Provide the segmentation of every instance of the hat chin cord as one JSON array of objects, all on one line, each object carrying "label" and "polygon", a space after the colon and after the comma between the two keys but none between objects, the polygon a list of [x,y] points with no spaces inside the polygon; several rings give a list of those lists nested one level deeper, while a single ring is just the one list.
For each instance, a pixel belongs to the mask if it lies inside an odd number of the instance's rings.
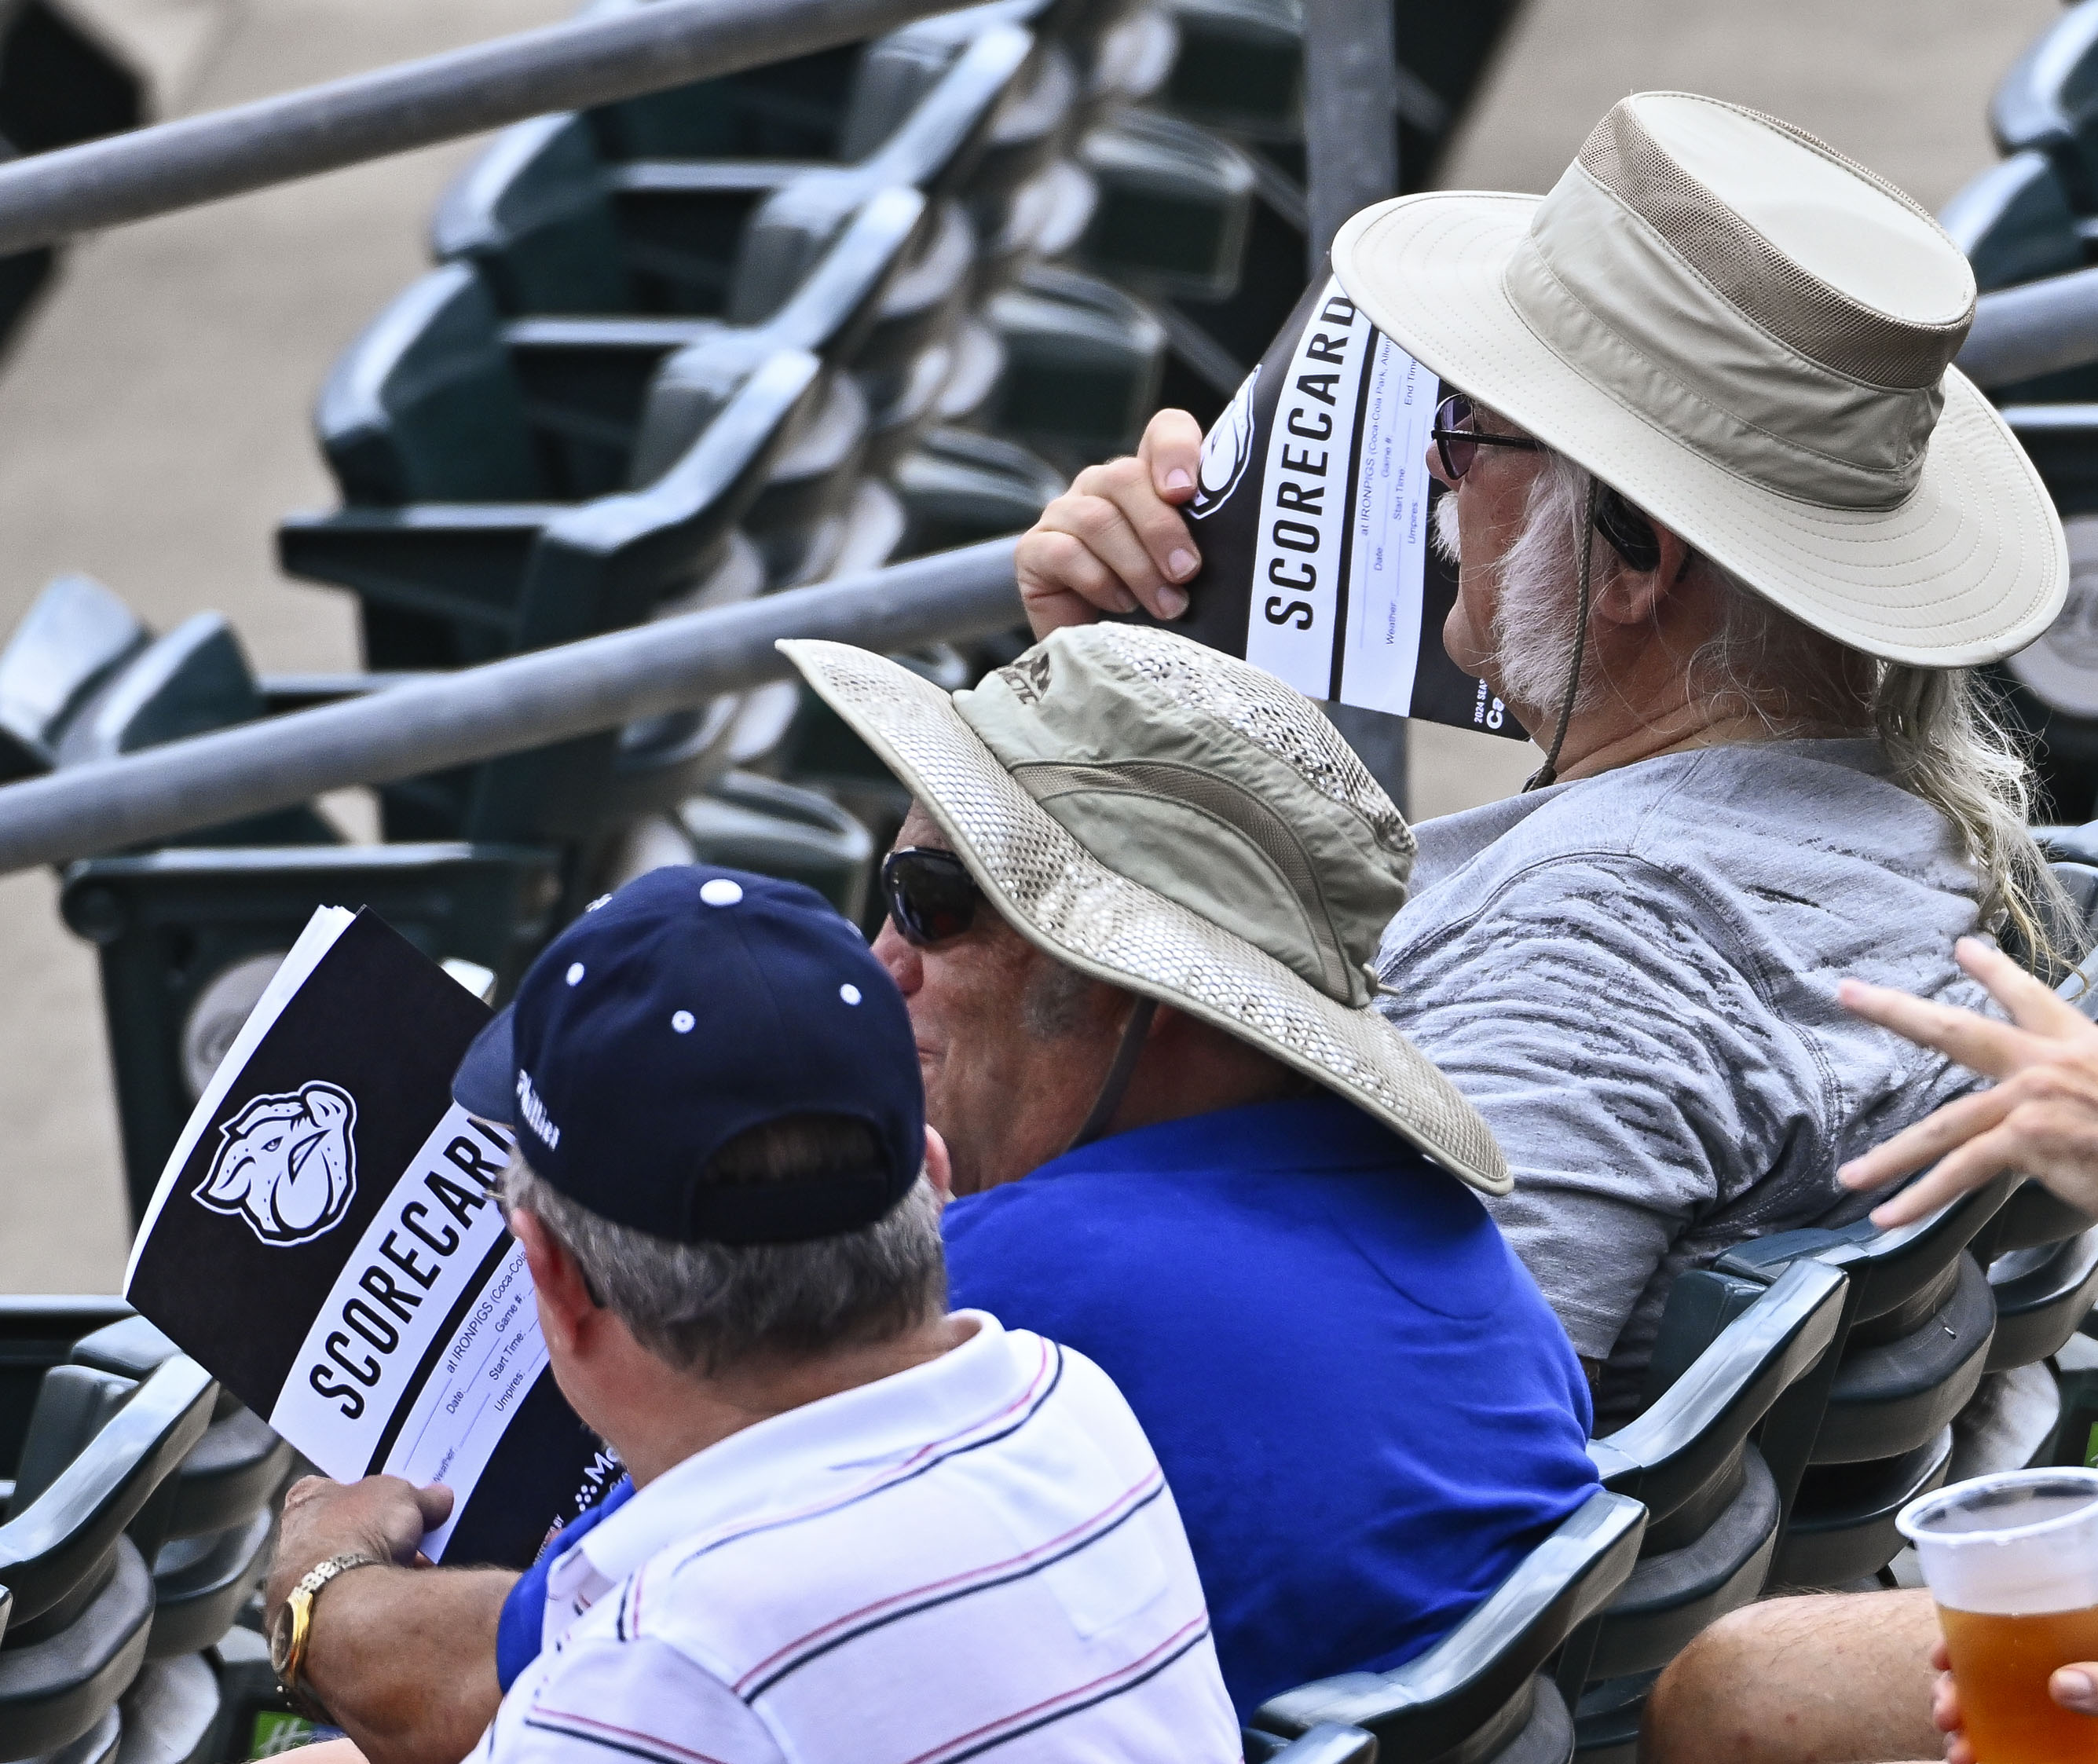
[{"label": "hat chin cord", "polygon": [[1119,1107],[1132,1079],[1157,1009],[1157,1000],[1139,994],[1123,1028],[1117,1051],[1089,1114],[1064,1150],[1067,1153],[1091,1143],[1104,1133]]},{"label": "hat chin cord", "polygon": [[1567,734],[1580,686],[1591,608],[1591,566],[1596,538],[1595,524],[1600,492],[1600,480],[1591,473],[1582,528],[1582,543],[1578,568],[1578,616],[1571,669],[1553,738],[1543,764],[1525,782],[1524,792],[1550,786],[1556,781],[1556,764]]}]

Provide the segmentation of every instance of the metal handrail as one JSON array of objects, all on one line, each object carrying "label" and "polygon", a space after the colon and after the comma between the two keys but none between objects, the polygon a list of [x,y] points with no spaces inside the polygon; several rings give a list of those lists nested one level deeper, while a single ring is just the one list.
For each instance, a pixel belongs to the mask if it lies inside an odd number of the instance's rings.
[{"label": "metal handrail", "polygon": [[1972,327],[1956,364],[1983,388],[2001,387],[2098,362],[2098,269],[2088,269],[1981,296]]},{"label": "metal handrail", "polygon": [[0,167],[0,254],[476,133],[537,115],[615,101],[866,39],[952,7],[952,0],[652,0],[625,11],[559,24],[337,81],[19,160]]},{"label": "metal handrail", "polygon": [[417,679],[344,702],[275,717],[0,788],[0,874],[146,844],[304,801],[330,789],[391,781],[543,745],[697,704],[720,694],[786,677],[792,670],[774,647],[782,637],[827,638],[880,651],[980,634],[1012,625],[1020,616],[1009,537],[715,610],[691,613],[450,674]]}]

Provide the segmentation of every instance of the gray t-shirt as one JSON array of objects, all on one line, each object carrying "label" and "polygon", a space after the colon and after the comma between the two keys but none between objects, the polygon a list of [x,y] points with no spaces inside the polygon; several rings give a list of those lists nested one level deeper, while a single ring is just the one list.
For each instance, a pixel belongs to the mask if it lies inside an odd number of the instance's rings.
[{"label": "gray t-shirt", "polygon": [[1669,755],[1421,824],[1413,896],[1388,929],[1380,958],[1386,1014],[1438,1064],[1493,1127],[1515,1173],[1515,1190],[1492,1209],[1584,1357],[1606,1359],[1598,1425],[1635,1413],[1653,1336],[1674,1275],[1753,1235],[1856,1218],[1873,1203],[1837,1185],[1835,1168],[1977,1082],[1945,1060],[1849,1016],[1834,1000],[1836,982],[1848,974],[1965,1006],[1987,1003],[1953,963],[1953,941],[1976,928],[1975,879],[1940,814],[1885,778],[1876,743],[1855,739],[1756,743]]}]

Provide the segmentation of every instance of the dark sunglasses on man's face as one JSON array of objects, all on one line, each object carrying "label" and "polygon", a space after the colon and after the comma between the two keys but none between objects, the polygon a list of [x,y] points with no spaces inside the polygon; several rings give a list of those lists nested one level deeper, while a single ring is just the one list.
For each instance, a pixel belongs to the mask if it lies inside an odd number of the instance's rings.
[{"label": "dark sunglasses on man's face", "polygon": [[959,857],[942,849],[902,848],[889,853],[882,865],[881,882],[890,917],[901,935],[915,946],[930,946],[963,934],[970,928],[982,894]]},{"label": "dark sunglasses on man's face", "polygon": [[1445,474],[1452,485],[1461,480],[1476,462],[1480,445],[1538,450],[1542,444],[1531,438],[1484,433],[1472,427],[1475,415],[1470,399],[1460,393],[1443,398],[1437,410],[1432,433]]}]

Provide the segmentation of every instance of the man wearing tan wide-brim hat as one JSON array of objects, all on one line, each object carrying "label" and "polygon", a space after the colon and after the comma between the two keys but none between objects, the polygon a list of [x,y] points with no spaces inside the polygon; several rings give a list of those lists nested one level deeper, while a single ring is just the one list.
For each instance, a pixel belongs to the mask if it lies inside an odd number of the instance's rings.
[{"label": "man wearing tan wide-brim hat", "polygon": [[[1973,317],[1976,286],[1964,257],[1920,207],[1812,137],[1750,110],[1688,94],[1647,93],[1617,104],[1547,196],[1437,191],[1376,205],[1343,227],[1332,252],[1340,287],[1382,331],[1444,382],[1431,466],[1442,482],[1437,541],[1462,561],[1445,647],[1503,698],[1548,756],[1527,794],[1423,826],[1414,896],[1393,920],[1380,959],[1388,1013],[1484,1114],[1508,1156],[1516,1186],[1493,1208],[1599,1379],[1599,1420],[1621,1420],[1641,1403],[1644,1364],[1674,1276],[1748,1235],[1858,1217],[1836,1167],[1973,1082],[1841,1012],[1833,989],[1846,972],[1961,1005],[1983,1002],[1953,963],[1955,939],[1979,927],[2047,951],[2052,884],[2027,833],[2026,768],[1964,671],[2030,643],[2059,612],[2068,573],[2062,532],[2037,475],[1997,415],[1951,363]],[[1020,545],[1020,581],[1037,632],[1110,611],[1183,612],[1199,540],[1178,507],[1193,494],[1199,437],[1185,412],[1155,418],[1139,456],[1086,472]]]}]

